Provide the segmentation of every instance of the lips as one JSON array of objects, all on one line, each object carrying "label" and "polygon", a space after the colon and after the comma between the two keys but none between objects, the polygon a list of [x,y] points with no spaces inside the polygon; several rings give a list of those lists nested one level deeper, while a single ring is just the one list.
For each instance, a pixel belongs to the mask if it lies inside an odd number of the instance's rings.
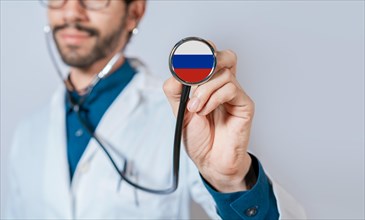
[{"label": "lips", "polygon": [[58,34],[59,34],[60,40],[61,40],[65,43],[71,45],[78,45],[88,40],[92,37],[89,33],[81,31],[70,29],[72,30],[60,30]]}]

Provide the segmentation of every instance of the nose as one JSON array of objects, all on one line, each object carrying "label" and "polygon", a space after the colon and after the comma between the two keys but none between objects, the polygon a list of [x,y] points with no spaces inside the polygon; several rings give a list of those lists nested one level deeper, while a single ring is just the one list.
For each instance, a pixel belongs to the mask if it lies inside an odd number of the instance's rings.
[{"label": "nose", "polygon": [[86,9],[83,7],[82,6],[79,0],[68,0],[64,6],[63,9],[63,16],[65,23],[71,23],[83,21],[87,20],[87,16]]}]

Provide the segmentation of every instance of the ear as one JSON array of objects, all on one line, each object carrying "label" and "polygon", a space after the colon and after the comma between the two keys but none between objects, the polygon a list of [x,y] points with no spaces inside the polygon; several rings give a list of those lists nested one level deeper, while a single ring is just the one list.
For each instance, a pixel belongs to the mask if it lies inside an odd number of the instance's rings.
[{"label": "ear", "polygon": [[144,14],[146,6],[146,1],[144,0],[133,0],[128,6],[127,11],[126,28],[129,32],[133,30],[133,29],[137,27]]}]

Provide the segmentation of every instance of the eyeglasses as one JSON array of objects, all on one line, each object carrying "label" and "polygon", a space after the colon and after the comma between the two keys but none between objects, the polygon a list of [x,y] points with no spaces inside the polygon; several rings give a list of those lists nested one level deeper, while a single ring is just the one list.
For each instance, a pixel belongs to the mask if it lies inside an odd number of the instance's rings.
[{"label": "eyeglasses", "polygon": [[[110,4],[110,0],[77,0],[80,3],[83,8],[90,10],[100,10],[107,7]],[[41,4],[50,9],[59,9],[63,7],[66,3],[69,0],[38,0],[42,3]],[[73,0],[73,1],[77,1],[75,0]]]}]

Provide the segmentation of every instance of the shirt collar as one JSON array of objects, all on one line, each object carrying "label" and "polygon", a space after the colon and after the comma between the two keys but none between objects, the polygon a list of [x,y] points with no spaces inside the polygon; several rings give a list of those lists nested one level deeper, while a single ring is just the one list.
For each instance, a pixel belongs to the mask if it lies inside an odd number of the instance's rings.
[{"label": "shirt collar", "polygon": [[[77,102],[79,102],[81,98],[85,98],[83,105],[82,103],[82,108],[87,110],[91,104],[93,104],[98,97],[98,94],[103,93],[107,93],[114,89],[118,89],[118,87],[122,86],[131,79],[136,72],[132,67],[126,58],[125,61],[120,67],[105,78],[101,79],[94,87],[89,95],[86,95],[87,97],[80,95],[75,91],[70,92],[71,98]],[[65,102],[66,112],[72,111],[72,106],[66,95],[66,99]]]}]

